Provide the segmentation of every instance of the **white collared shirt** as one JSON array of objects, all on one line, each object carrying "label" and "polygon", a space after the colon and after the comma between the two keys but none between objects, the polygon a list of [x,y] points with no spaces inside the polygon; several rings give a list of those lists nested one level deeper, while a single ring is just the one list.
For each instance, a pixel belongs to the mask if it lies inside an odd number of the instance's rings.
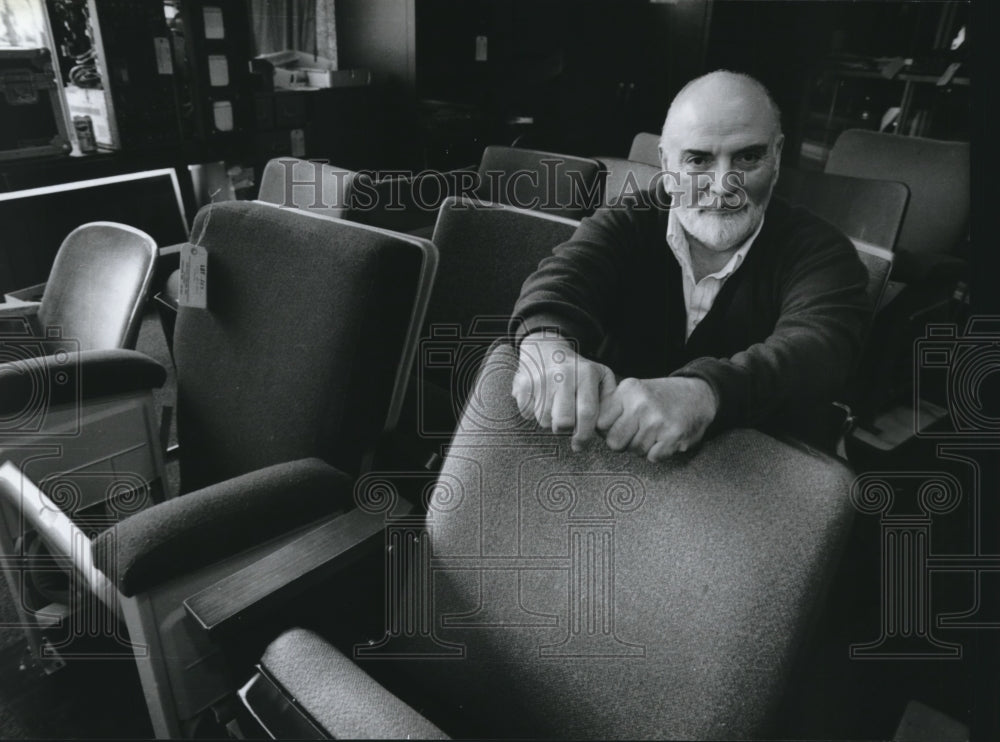
[{"label": "white collared shirt", "polygon": [[753,233],[737,250],[723,268],[716,272],[705,276],[699,282],[695,281],[688,240],[673,208],[669,210],[666,241],[681,266],[684,301],[687,315],[686,330],[686,340],[690,337],[696,326],[707,315],[725,282],[740,266],[763,225],[763,218]]}]

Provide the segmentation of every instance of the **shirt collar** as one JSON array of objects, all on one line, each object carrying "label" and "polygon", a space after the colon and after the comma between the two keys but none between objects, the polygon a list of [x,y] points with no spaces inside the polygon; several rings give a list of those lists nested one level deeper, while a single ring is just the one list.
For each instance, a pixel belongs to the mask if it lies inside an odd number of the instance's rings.
[{"label": "shirt collar", "polygon": [[[689,244],[685,232],[676,215],[675,209],[671,208],[668,214],[668,223],[666,235],[667,243],[685,272],[689,272],[693,282],[693,268],[691,264]],[[743,242],[723,268],[707,277],[722,279],[728,278],[739,268],[753,243],[763,227],[764,220],[763,217],[754,232]]]}]

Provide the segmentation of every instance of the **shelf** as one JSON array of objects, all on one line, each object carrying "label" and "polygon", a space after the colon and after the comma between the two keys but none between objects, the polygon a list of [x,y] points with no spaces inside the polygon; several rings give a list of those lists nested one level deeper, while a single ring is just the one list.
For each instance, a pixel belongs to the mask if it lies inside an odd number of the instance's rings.
[{"label": "shelf", "polygon": [[[882,80],[886,82],[911,82],[927,84],[936,84],[941,75],[932,75],[903,72],[897,74],[890,78],[884,76],[877,70],[831,69],[827,68],[822,71],[822,76]],[[954,85],[966,87],[970,85],[970,78],[955,76],[948,84],[940,87],[946,87]]]}]

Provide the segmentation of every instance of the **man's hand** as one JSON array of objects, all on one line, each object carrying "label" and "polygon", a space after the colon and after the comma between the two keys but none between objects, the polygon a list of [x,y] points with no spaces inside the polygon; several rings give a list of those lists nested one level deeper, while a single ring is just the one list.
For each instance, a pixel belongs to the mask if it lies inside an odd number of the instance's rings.
[{"label": "man's hand", "polygon": [[627,449],[654,462],[662,461],[677,452],[686,450],[700,441],[716,414],[718,405],[714,392],[704,380],[688,377],[669,377],[643,380],[628,378],[621,381],[612,395],[602,405],[597,426],[611,450],[620,451]]},{"label": "man's hand", "polygon": [[567,340],[542,333],[535,333],[524,338],[520,346],[519,367],[513,381],[512,392],[521,413],[527,419],[535,419],[538,424],[555,432],[573,432],[571,444],[574,451],[579,451],[594,434],[600,410],[616,388],[615,377],[608,367],[578,355]]}]

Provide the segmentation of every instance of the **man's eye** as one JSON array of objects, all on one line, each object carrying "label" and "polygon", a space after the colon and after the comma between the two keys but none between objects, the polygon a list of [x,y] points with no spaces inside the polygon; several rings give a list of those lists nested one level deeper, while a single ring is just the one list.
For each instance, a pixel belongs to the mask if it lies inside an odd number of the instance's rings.
[{"label": "man's eye", "polygon": [[737,156],[737,161],[742,165],[755,165],[760,163],[763,159],[763,155],[756,153],[743,153]]},{"label": "man's eye", "polygon": [[706,165],[708,161],[707,157],[701,156],[691,156],[687,158],[687,164],[697,167],[701,167]]}]

